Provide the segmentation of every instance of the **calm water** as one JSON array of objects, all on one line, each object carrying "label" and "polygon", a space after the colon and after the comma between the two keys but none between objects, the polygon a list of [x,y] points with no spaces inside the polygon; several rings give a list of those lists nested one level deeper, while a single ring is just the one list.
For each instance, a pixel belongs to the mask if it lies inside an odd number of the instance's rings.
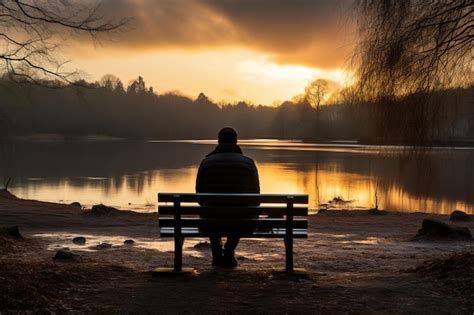
[{"label": "calm water", "polygon": [[[373,207],[378,199],[379,208],[388,210],[448,213],[457,208],[474,214],[474,149],[435,149],[426,154],[408,157],[398,148],[386,148],[345,144],[315,145],[284,141],[258,140],[248,140],[241,143],[244,153],[254,158],[259,170],[262,193],[308,193],[310,197],[310,207],[341,207],[353,209]],[[140,211],[156,211],[156,192],[193,192],[197,167],[204,155],[212,150],[215,141],[145,142],[121,141],[70,142],[19,142],[3,144],[0,150],[0,186],[11,176],[10,190],[20,197],[66,203],[78,201],[87,206],[99,203]],[[335,198],[341,202],[331,201]]]}]

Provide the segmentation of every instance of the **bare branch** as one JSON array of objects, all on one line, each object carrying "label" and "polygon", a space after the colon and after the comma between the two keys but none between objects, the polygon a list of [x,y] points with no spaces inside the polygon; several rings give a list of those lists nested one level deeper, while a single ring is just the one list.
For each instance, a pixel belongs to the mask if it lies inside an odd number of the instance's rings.
[{"label": "bare branch", "polygon": [[123,19],[117,21],[107,20],[100,13],[100,5],[87,5],[79,3],[72,5],[60,0],[40,0],[36,1],[18,0],[0,0],[0,60],[4,60],[4,67],[0,67],[0,72],[2,68],[12,79],[28,80],[36,83],[49,78],[53,78],[68,83],[74,82],[75,72],[61,70],[66,62],[59,61],[55,52],[58,48],[55,39],[56,35],[69,31],[89,34],[95,41],[97,34],[104,33],[110,34],[122,31],[129,20]]},{"label": "bare branch", "polygon": [[[377,0],[361,1],[357,2],[360,12],[358,20],[361,39],[354,58],[358,81],[357,96],[359,103],[375,105],[374,122],[376,132],[385,138],[396,139],[403,142],[409,138],[414,142],[429,141],[429,137],[433,136],[442,117],[437,101],[431,96],[434,91],[445,88],[470,86],[473,82],[472,69],[472,60],[474,52],[474,2],[470,0],[433,0],[428,2],[423,0]],[[392,107],[401,105],[396,101],[403,96],[406,102],[414,102],[401,110]],[[387,122],[399,120],[391,125]]]}]

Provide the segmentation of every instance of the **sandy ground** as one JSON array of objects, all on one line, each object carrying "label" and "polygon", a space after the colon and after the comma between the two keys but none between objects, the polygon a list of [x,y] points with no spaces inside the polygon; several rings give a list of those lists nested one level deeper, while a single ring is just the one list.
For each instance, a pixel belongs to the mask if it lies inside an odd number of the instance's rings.
[{"label": "sandy ground", "polygon": [[[284,248],[282,240],[242,240],[237,253],[240,265],[232,270],[212,267],[210,263],[211,254],[208,246],[194,247],[201,239],[187,239],[184,246],[184,266],[196,268],[194,274],[183,276],[152,276],[151,271],[157,266],[170,266],[173,261],[173,241],[158,239],[157,215],[128,212],[103,216],[94,216],[77,207],[66,205],[19,199],[5,191],[0,191],[0,226],[18,225],[26,239],[4,243],[0,251],[0,313],[26,311],[41,312],[170,313],[308,313],[449,313],[472,314],[474,309],[473,241],[439,242],[411,241],[425,218],[430,216],[449,223],[447,216],[418,213],[401,213],[389,212],[377,215],[364,211],[330,211],[309,217],[309,239],[295,241],[295,265],[306,269],[304,276],[292,276],[275,273],[271,270],[284,266]],[[449,269],[447,273],[415,272],[415,267],[432,265],[434,259],[447,259],[457,253],[468,253],[470,260],[456,273]],[[57,249],[67,247],[81,255],[81,259],[74,262],[60,262],[52,259]],[[84,236],[88,240],[84,246],[71,243],[75,236]],[[467,227],[474,233],[474,221],[455,224]],[[112,244],[112,248],[98,249],[97,245],[104,242]],[[135,243],[132,247],[123,244],[125,239],[133,239]],[[444,266],[459,266],[448,261]]]}]

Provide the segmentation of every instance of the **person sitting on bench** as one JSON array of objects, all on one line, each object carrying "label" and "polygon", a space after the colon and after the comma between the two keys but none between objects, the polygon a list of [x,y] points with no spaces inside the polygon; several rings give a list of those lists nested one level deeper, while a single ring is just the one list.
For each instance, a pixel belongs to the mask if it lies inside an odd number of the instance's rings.
[{"label": "person sitting on bench", "polygon": [[[260,189],[258,173],[255,163],[251,158],[244,156],[241,149],[237,144],[237,133],[233,128],[225,127],[219,131],[218,138],[218,144],[215,149],[206,156],[202,161],[199,167],[196,182],[196,193],[260,193]],[[240,239],[240,233],[230,230],[214,229],[209,232],[213,258],[211,263],[216,266],[233,267],[237,266],[237,261],[235,258],[235,250]],[[200,204],[211,206],[252,206],[258,206],[258,204]],[[228,235],[224,248],[222,246],[221,239],[222,235]],[[229,218],[225,213],[225,209],[222,209],[222,217]]]}]

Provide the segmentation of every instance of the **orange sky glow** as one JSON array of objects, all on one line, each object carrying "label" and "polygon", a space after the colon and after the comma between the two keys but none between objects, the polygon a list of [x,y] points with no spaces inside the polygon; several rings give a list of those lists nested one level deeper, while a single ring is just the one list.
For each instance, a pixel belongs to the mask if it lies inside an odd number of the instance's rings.
[{"label": "orange sky glow", "polygon": [[113,17],[132,17],[130,27],[112,40],[106,39],[95,45],[86,37],[62,43],[64,57],[71,60],[68,67],[80,70],[84,78],[91,81],[99,80],[104,74],[114,74],[126,84],[140,76],[159,94],[172,91],[194,98],[202,91],[215,102],[235,102],[243,100],[255,104],[270,105],[287,100],[303,92],[306,85],[316,79],[326,79],[337,83],[341,86],[347,85],[349,76],[347,64],[350,58],[354,29],[345,16],[350,0],[322,0],[270,1],[192,0],[184,1],[152,0],[110,0],[102,2],[102,8]]}]

